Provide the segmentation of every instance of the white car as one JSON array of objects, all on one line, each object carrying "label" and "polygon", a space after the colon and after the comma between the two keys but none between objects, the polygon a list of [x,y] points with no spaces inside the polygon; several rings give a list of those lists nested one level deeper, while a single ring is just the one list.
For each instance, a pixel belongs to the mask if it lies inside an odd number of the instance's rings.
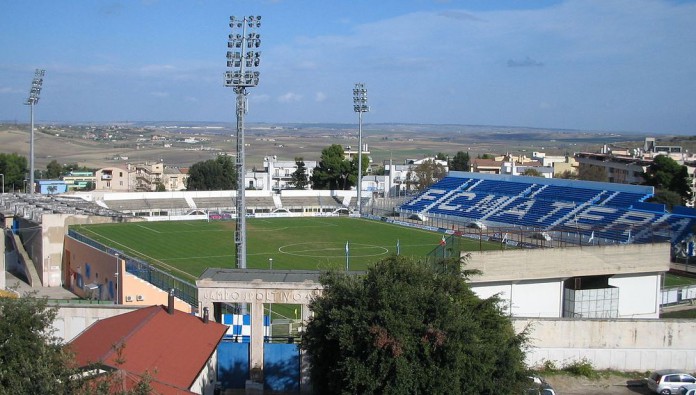
[{"label": "white car", "polygon": [[658,370],[653,372],[646,380],[647,387],[652,391],[659,394],[664,395],[678,394],[680,390],[680,387],[692,384],[696,384],[696,378],[689,374],[679,370],[668,369],[664,370]]}]

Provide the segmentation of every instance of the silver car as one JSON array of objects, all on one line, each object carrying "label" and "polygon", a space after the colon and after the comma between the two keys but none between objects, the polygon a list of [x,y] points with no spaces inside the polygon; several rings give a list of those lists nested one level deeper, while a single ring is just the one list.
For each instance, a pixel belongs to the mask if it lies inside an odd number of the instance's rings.
[{"label": "silver car", "polygon": [[696,384],[686,384],[688,385],[680,386],[678,394],[681,395],[696,395]]},{"label": "silver car", "polygon": [[653,372],[646,380],[647,387],[652,391],[659,394],[664,395],[678,394],[680,387],[690,384],[696,383],[696,378],[689,374],[679,370],[669,369],[664,370],[658,370]]}]

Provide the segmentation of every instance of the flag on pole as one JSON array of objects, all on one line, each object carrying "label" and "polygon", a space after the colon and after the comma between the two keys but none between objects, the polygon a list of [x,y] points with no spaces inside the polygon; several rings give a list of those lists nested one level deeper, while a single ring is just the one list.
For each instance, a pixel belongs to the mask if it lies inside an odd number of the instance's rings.
[{"label": "flag on pole", "polygon": [[588,242],[592,242],[594,238],[594,231],[592,231],[590,236],[588,240]]},{"label": "flag on pole", "polygon": [[508,237],[508,233],[506,233],[503,235],[502,242],[503,243],[505,243],[507,241]]},{"label": "flag on pole", "polygon": [[345,247],[346,263],[346,272],[349,271],[349,245],[347,240]]},{"label": "flag on pole", "polygon": [[400,255],[400,243],[399,239],[397,239],[396,246],[396,255]]},{"label": "flag on pole", "polygon": [[631,241],[631,229],[628,230],[628,235],[626,243],[630,243]]},{"label": "flag on pole", "polygon": [[443,235],[439,244],[442,246],[445,246],[446,244],[446,242],[445,235]]},{"label": "flag on pole", "polygon": [[345,251],[346,255],[349,255],[349,245],[348,240],[345,245]]}]

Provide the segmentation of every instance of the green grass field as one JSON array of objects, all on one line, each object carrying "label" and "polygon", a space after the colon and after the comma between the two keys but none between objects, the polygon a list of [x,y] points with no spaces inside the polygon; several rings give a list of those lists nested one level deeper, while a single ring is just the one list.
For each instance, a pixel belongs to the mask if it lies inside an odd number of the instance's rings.
[{"label": "green grass field", "polygon": [[[339,217],[311,217],[305,218],[274,218],[270,219],[250,218],[247,222],[247,268],[268,269],[270,257],[274,269],[287,269],[326,270],[332,268],[344,269],[346,264],[346,241],[349,247],[349,270],[364,270],[367,265],[396,252],[397,239],[401,255],[424,257],[439,245],[442,235],[434,232],[363,219]],[[231,221],[165,221],[71,226],[73,230],[131,256],[140,258],[165,269],[184,279],[190,280],[199,277],[205,269],[211,267],[236,268],[234,239],[235,223]],[[463,240],[463,250],[478,250],[480,246],[478,241]],[[482,243],[482,249],[497,249],[501,246],[496,243]]]}]

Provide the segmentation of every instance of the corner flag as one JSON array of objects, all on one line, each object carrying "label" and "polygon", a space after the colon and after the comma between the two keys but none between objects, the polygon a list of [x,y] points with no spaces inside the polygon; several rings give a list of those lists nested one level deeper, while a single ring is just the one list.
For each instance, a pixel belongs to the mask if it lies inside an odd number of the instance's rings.
[{"label": "corner flag", "polygon": [[396,255],[400,255],[400,243],[399,239],[397,239],[396,246]]},{"label": "corner flag", "polygon": [[590,236],[588,240],[588,242],[592,242],[594,238],[594,231],[592,231]]},{"label": "corner flag", "polygon": [[350,271],[349,270],[349,245],[347,240],[345,247],[346,263],[346,272]]},{"label": "corner flag", "polygon": [[446,242],[445,235],[443,235],[441,240],[439,244],[442,246],[445,246],[446,244]]}]

